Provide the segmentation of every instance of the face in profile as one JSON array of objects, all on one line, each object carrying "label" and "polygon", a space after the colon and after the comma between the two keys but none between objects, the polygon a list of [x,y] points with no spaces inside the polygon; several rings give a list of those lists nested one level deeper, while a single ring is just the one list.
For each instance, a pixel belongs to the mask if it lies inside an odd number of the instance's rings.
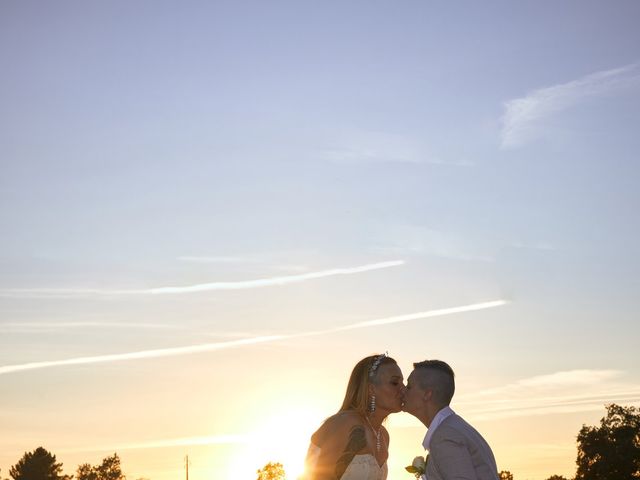
[{"label": "face in profile", "polygon": [[403,377],[401,370],[396,363],[388,363],[380,366],[376,376],[376,384],[371,386],[376,397],[376,409],[386,410],[391,413],[402,411],[403,394],[404,390]]}]

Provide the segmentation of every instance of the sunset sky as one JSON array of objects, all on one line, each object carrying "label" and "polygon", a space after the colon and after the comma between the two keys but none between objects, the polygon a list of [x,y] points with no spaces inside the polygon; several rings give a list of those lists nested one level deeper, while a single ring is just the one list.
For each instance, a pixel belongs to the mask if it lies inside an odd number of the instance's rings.
[{"label": "sunset sky", "polygon": [[[292,480],[299,474],[311,433],[340,406],[351,368],[366,355],[388,351],[408,377],[414,361],[442,358],[457,372],[457,390],[451,406],[486,436],[499,465],[520,480],[575,475],[576,435],[583,424],[596,424],[605,413],[604,404],[640,405],[640,280],[640,164],[640,3],[633,1],[430,2],[426,1],[58,1],[4,0],[0,6],[0,479],[27,452],[41,445],[57,455],[68,475],[117,451],[128,479],[181,480],[188,454],[190,480],[251,480],[267,461],[282,461]],[[412,479],[403,467],[422,452],[423,425],[403,412],[390,417],[390,480]]]}]

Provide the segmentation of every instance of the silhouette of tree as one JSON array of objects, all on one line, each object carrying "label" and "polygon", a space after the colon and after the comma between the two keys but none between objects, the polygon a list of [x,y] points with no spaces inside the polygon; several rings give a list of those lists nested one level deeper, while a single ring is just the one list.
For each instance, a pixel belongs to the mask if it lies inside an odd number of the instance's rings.
[{"label": "silhouette of tree", "polygon": [[92,466],[87,463],[79,465],[76,472],[76,480],[125,480],[126,478],[121,469],[120,459],[116,452],[111,456],[105,457],[100,465]]},{"label": "silhouette of tree", "polygon": [[510,471],[500,471],[499,474],[499,479],[502,480],[513,480],[514,478]]},{"label": "silhouette of tree", "polygon": [[600,426],[583,426],[577,437],[578,447],[576,480],[640,479],[640,408],[626,407],[612,404],[607,406],[607,414],[600,422]]},{"label": "silhouette of tree", "polygon": [[32,452],[26,452],[16,465],[12,466],[9,472],[11,477],[15,480],[71,480],[72,476],[62,475],[62,463],[57,463],[55,456],[42,447],[38,447]]},{"label": "silhouette of tree", "polygon": [[570,480],[566,478],[566,477],[558,475],[553,475],[549,477],[545,480]]},{"label": "silhouette of tree", "polygon": [[97,475],[92,466],[88,462],[83,464],[79,465],[76,471],[75,478],[78,480],[97,480]]},{"label": "silhouette of tree", "polygon": [[269,462],[261,469],[257,470],[257,480],[286,480],[284,468],[281,463],[277,463]]}]

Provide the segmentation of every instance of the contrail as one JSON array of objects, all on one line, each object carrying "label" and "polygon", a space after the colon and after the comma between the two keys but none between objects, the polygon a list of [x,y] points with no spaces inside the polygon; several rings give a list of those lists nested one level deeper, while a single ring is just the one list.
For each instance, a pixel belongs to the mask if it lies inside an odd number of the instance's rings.
[{"label": "contrail", "polygon": [[296,275],[275,277],[247,281],[231,282],[218,282],[201,284],[183,287],[166,287],[150,289],[148,293],[157,294],[169,294],[195,292],[209,290],[235,290],[279,285],[283,285],[300,282],[308,280],[340,275],[347,275],[404,265],[404,260],[384,262],[349,268],[339,268]]},{"label": "contrail", "polygon": [[309,280],[341,275],[349,275],[398,266],[405,264],[405,260],[398,260],[376,263],[353,267],[332,269],[295,275],[271,277],[259,279],[228,282],[215,282],[183,286],[160,287],[145,289],[126,289],[48,288],[6,289],[0,289],[0,296],[24,298],[41,297],[72,298],[77,296],[94,295],[104,296],[119,295],[153,295],[190,293],[217,290],[236,290],[285,285]]},{"label": "contrail", "polygon": [[497,300],[456,307],[427,311],[378,319],[360,322],[345,326],[336,328],[335,331],[340,331],[396,323],[439,316],[449,315],[453,314],[479,310],[498,307],[509,303],[505,300]]},{"label": "contrail", "polygon": [[466,312],[498,307],[509,303],[504,300],[498,300],[455,307],[420,312],[365,321],[325,330],[304,332],[282,335],[262,336],[229,341],[160,349],[147,350],[136,352],[85,357],[81,357],[63,360],[33,362],[23,364],[0,366],[0,375],[15,372],[61,366],[78,365],[151,358],[191,354],[240,347],[257,344],[303,337],[330,334],[348,330],[371,327]]},{"label": "contrail", "polygon": [[279,340],[288,337],[280,335],[257,337],[231,341],[169,348],[148,350],[118,354],[114,354],[86,357],[79,357],[70,359],[53,361],[46,361],[4,366],[0,367],[0,375],[13,372],[60,366],[77,365],[118,361],[181,355],[224,349]]}]

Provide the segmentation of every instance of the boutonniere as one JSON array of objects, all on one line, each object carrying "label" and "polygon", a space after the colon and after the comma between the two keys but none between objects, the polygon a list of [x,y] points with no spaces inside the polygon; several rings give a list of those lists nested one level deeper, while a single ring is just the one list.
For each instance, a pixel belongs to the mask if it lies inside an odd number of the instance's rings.
[{"label": "boutonniere", "polygon": [[428,464],[429,454],[424,458],[420,456],[415,457],[411,465],[404,468],[408,471],[408,472],[414,474],[417,480],[425,473],[427,462]]}]

